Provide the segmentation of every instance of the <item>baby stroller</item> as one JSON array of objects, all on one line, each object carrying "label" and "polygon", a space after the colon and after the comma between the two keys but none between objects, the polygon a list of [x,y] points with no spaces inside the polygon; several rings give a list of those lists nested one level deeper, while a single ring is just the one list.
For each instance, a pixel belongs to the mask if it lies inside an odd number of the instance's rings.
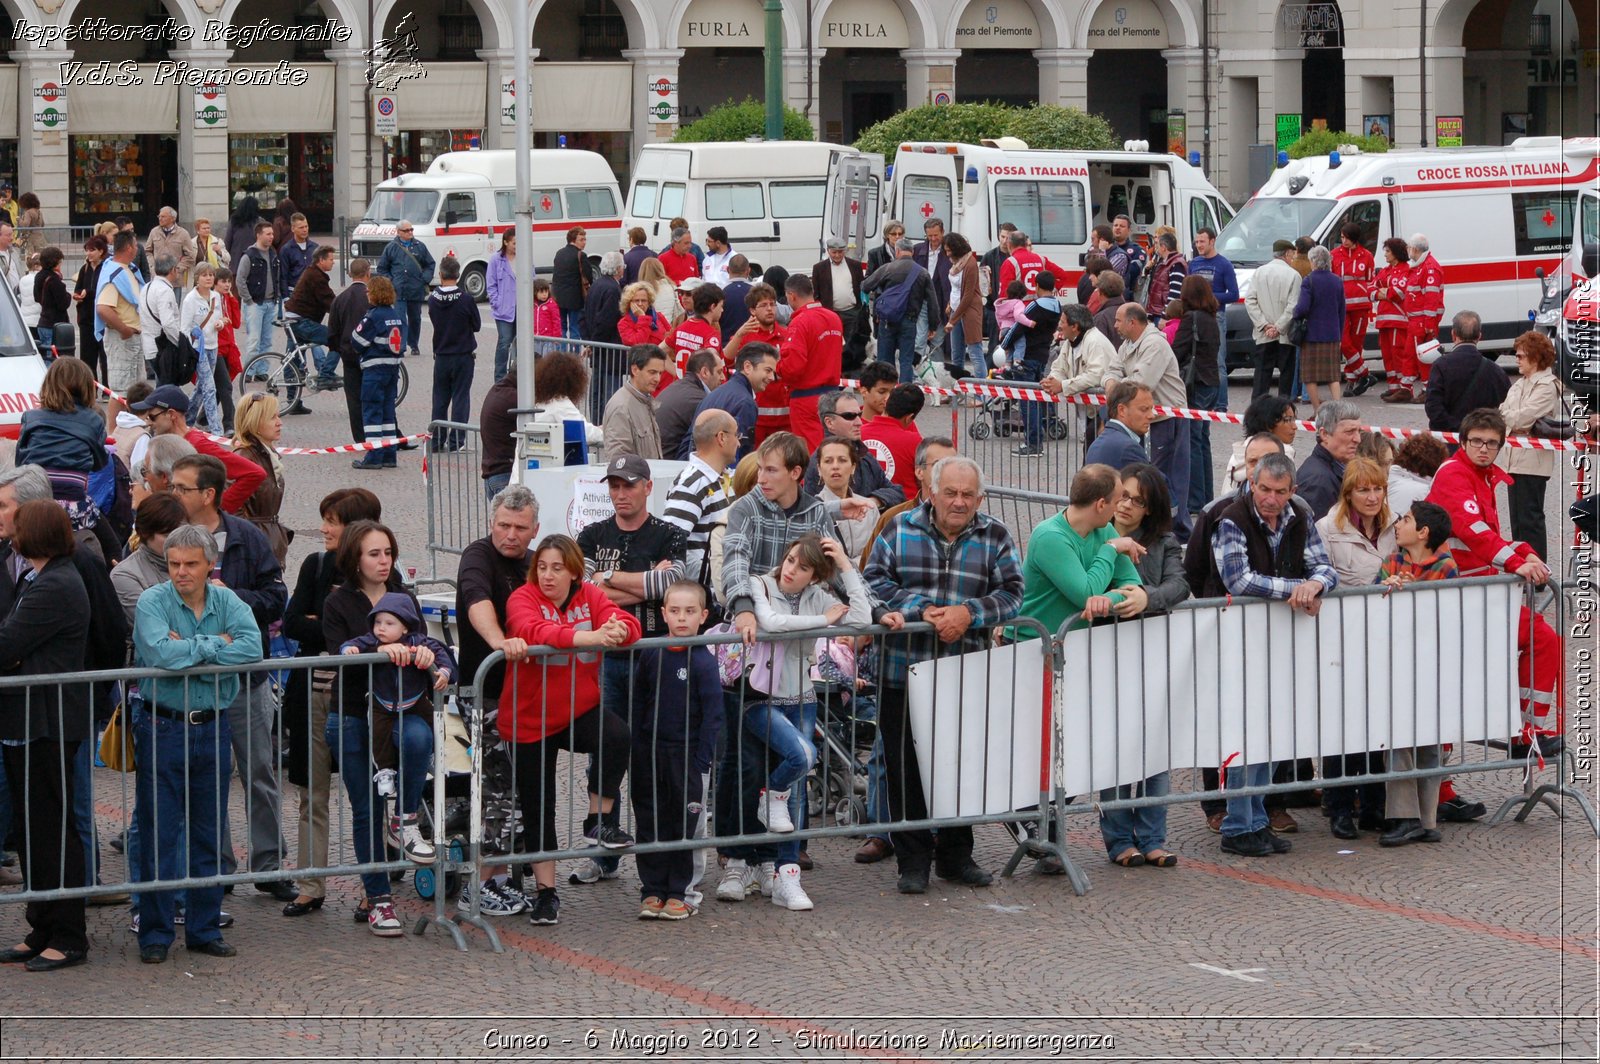
[{"label": "baby stroller", "polygon": [[[983,396],[980,415],[969,424],[967,432],[971,439],[981,440],[996,436],[1004,438],[1023,435],[1025,428],[1022,401],[996,396]],[[1059,441],[1068,437],[1068,424],[1057,415],[1055,402],[1048,402],[1043,413],[1042,426],[1044,436],[1050,440]],[[1036,382],[1018,379],[1009,366],[989,373],[990,380],[1018,388],[1043,392]]]},{"label": "baby stroller", "polygon": [[819,655],[815,689],[819,712],[814,736],[818,761],[806,779],[808,819],[820,822],[830,809],[836,824],[848,826],[867,822],[868,759],[876,736],[876,702],[870,691],[855,691],[854,676],[844,676],[829,657]]},{"label": "baby stroller", "polygon": [[434,771],[445,770],[445,804],[441,815],[436,815],[433,806],[435,787],[431,772],[423,791],[419,820],[434,844],[437,856],[435,864],[417,867],[413,873],[413,887],[423,900],[433,900],[442,874],[446,898],[458,897],[464,875],[472,869],[469,844],[472,759],[470,733],[467,722],[461,714],[468,709],[452,697],[440,711],[444,714],[444,749],[435,753]]}]

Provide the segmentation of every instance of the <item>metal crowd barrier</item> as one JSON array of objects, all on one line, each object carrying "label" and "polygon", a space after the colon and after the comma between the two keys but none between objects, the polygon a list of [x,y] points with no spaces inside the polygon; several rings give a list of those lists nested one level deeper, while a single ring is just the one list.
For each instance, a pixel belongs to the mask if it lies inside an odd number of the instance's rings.
[{"label": "metal crowd barrier", "polygon": [[535,353],[558,351],[575,354],[585,359],[590,370],[589,391],[583,409],[585,415],[592,423],[599,424],[602,419],[606,403],[629,379],[628,362],[629,346],[568,338],[540,337],[535,339]]},{"label": "metal crowd barrier", "polygon": [[[964,379],[961,383],[999,386],[1024,394],[1038,394],[1040,399],[958,395],[952,400],[956,426],[954,440],[959,451],[979,461],[988,482],[1021,492],[1062,493],[1081,464],[1100,408],[1059,402],[1034,383],[997,379]],[[1032,442],[1039,452],[1035,457],[1018,453]],[[1034,424],[1030,439],[1029,422]]]},{"label": "metal crowd barrier", "polygon": [[15,230],[15,244],[21,249],[32,251],[42,251],[45,247],[54,246],[60,249],[64,256],[61,268],[62,276],[70,291],[78,272],[85,260],[83,245],[95,231],[95,226],[58,226],[47,225],[39,227],[20,227]]},{"label": "metal crowd barrier", "polygon": [[[479,425],[433,420],[429,426],[433,439],[429,441],[425,455],[427,510],[427,548],[431,576],[439,576],[438,555],[443,554],[459,556],[467,545],[487,534],[489,525],[488,498],[482,473],[482,435]],[[441,441],[460,445],[447,451],[433,446]]]}]

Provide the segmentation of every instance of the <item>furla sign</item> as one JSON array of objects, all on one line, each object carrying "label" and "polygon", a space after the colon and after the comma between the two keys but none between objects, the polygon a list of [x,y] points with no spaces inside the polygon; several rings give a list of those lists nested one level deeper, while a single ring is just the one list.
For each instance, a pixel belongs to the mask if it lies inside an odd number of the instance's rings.
[{"label": "furla sign", "polygon": [[764,44],[764,14],[760,0],[693,0],[686,9],[678,30],[677,47],[744,47],[761,48]]},{"label": "furla sign", "polygon": [[820,27],[818,46],[825,48],[909,48],[909,35],[904,17],[893,0],[851,0],[831,4]]}]

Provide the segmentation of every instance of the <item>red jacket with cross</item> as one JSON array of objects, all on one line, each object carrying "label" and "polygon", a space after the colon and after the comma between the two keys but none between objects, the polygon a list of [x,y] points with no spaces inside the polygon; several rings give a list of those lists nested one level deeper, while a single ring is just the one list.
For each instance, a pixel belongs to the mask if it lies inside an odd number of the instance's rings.
[{"label": "red jacket with cross", "polygon": [[1444,313],[1444,281],[1442,269],[1431,254],[1426,254],[1423,259],[1410,267],[1404,305],[1409,321],[1412,338],[1419,343],[1438,339],[1438,329]]},{"label": "red jacket with cross", "polygon": [[1443,507],[1451,517],[1452,535],[1448,543],[1463,577],[1491,575],[1498,571],[1513,573],[1538,555],[1527,543],[1507,541],[1501,535],[1495,497],[1496,485],[1512,483],[1513,477],[1494,465],[1481,468],[1472,464],[1464,447],[1442,464],[1435,476],[1427,500]]}]

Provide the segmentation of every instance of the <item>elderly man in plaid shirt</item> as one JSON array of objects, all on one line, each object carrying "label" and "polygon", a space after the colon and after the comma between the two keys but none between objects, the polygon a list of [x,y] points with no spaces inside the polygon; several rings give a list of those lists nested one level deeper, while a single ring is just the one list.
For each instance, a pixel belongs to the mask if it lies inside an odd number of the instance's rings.
[{"label": "elderly man in plaid shirt", "polygon": [[[990,644],[992,629],[1018,617],[1021,608],[1023,581],[1020,552],[1007,528],[979,510],[984,495],[981,467],[970,457],[949,456],[934,464],[929,477],[929,501],[896,517],[877,540],[863,574],[870,588],[888,607],[902,613],[907,620],[933,623],[936,632],[882,640],[881,688],[878,723],[883,743],[891,820],[926,820],[928,816],[917,757],[908,730],[907,679],[912,662],[982,650]],[[901,893],[920,894],[928,887],[930,864],[942,879],[973,886],[987,886],[993,878],[972,859],[973,837],[970,827],[940,828],[936,842],[930,830],[893,832]]]},{"label": "elderly man in plaid shirt", "polygon": [[[1285,454],[1267,454],[1256,465],[1250,493],[1223,509],[1211,546],[1217,573],[1227,594],[1287,601],[1293,608],[1314,617],[1319,613],[1324,593],[1336,587],[1338,579],[1307,506],[1294,498],[1295,467]],[[1223,852],[1256,857],[1287,853],[1292,845],[1270,829],[1262,795],[1229,799],[1221,828]],[[1272,777],[1271,761],[1227,769],[1227,787],[1264,786]]]}]

